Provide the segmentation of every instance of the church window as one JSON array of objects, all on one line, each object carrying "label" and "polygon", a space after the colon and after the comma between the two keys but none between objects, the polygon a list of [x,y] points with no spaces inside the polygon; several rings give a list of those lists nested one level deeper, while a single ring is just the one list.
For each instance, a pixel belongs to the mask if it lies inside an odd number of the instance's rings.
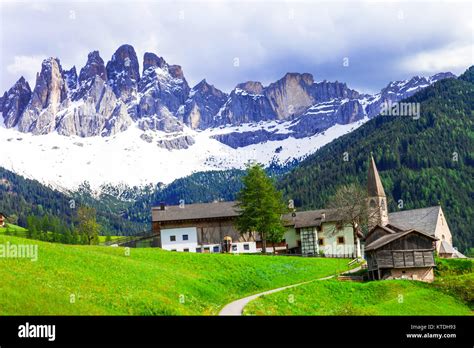
[{"label": "church window", "polygon": [[339,244],[343,244],[345,243],[345,239],[344,236],[338,236],[337,239],[337,243]]},{"label": "church window", "polygon": [[384,211],[386,209],[385,204],[385,200],[383,199],[381,199],[381,207]]},{"label": "church window", "polygon": [[371,199],[370,202],[370,206],[371,208],[375,208],[376,206],[375,200],[373,199]]},{"label": "church window", "polygon": [[319,238],[318,240],[318,244],[321,246],[324,246],[324,238]]}]

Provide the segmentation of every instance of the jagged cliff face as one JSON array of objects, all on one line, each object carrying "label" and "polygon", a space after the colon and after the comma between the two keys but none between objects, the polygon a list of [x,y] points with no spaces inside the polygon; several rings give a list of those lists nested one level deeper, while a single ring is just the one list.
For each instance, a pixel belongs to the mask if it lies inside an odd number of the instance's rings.
[{"label": "jagged cliff face", "polygon": [[290,136],[298,138],[311,136],[336,124],[347,124],[378,115],[383,103],[389,101],[396,102],[440,79],[454,77],[451,73],[440,73],[429,78],[415,77],[406,81],[391,82],[380,93],[373,95],[361,94],[340,82],[315,82],[311,74],[288,73],[282,78],[266,87],[254,80],[239,84],[228,95],[203,80],[191,89],[186,80],[181,66],[168,64],[163,58],[149,52],[144,54],[141,75],[136,52],[131,45],[121,45],[106,64],[97,50],[89,53],[86,64],[77,75],[76,67],[64,71],[58,58],[48,58],[43,63],[33,92],[26,81],[22,78],[0,98],[0,108],[6,128],[17,127],[19,131],[37,134],[58,133],[66,136],[75,135],[83,137],[113,135],[126,129],[133,125],[145,131],[181,132],[185,127],[201,130],[229,125],[253,124],[266,121],[290,122],[284,135],[267,130],[242,134],[233,133],[219,137],[219,141],[235,146],[283,138]]},{"label": "jagged cliff face", "polygon": [[144,70],[143,75],[138,85],[139,97],[137,105],[131,109],[135,119],[137,119],[141,128],[146,129],[162,130],[170,132],[182,130],[182,112],[183,106],[189,94],[190,89],[180,66],[174,65],[168,65],[164,59],[152,53],[145,53],[144,60]]},{"label": "jagged cliff face", "polygon": [[37,75],[35,88],[33,92],[29,103],[23,113],[18,123],[18,129],[23,132],[31,132],[34,134],[46,134],[54,131],[56,126],[56,115],[60,109],[62,103],[67,97],[67,86],[63,76],[62,68],[58,58],[49,58],[43,62],[41,72]]},{"label": "jagged cliff face", "polygon": [[109,84],[112,88],[116,96],[125,102],[129,102],[136,95],[137,89],[137,85],[140,79],[139,66],[137,56],[134,49],[131,45],[121,45],[113,55],[111,59],[106,66],[107,76]]},{"label": "jagged cliff face", "polygon": [[219,111],[226,101],[228,96],[227,94],[219,90],[212,85],[208,84],[206,80],[203,80],[190,91],[188,99],[186,100],[183,112],[183,122],[193,129],[204,129],[212,127],[216,124],[214,117]]},{"label": "jagged cliff face", "polygon": [[32,92],[28,83],[22,76],[9,91],[5,92],[4,96],[0,100],[0,111],[3,113],[4,123],[7,128],[15,127],[18,123],[19,119],[26,107],[30,100]]},{"label": "jagged cliff face", "polygon": [[278,119],[285,119],[302,113],[306,109],[313,104],[316,100],[312,94],[312,87],[314,82],[313,77],[311,74],[288,73],[281,79],[276,82],[269,85],[265,91],[265,95],[268,99],[272,108],[275,112]]}]

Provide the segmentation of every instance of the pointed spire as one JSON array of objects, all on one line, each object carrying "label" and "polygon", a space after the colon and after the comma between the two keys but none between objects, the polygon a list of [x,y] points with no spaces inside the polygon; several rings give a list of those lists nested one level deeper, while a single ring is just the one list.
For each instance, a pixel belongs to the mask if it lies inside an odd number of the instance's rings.
[{"label": "pointed spire", "polygon": [[368,196],[371,197],[384,197],[386,196],[384,190],[381,180],[379,176],[377,168],[373,157],[371,152],[371,160],[369,165],[368,176]]}]

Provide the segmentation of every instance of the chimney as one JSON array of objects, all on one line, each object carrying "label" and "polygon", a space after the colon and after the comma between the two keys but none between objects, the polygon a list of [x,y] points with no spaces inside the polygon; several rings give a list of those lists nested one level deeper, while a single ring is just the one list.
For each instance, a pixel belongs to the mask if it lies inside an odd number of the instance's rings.
[{"label": "chimney", "polygon": [[164,211],[165,209],[165,203],[164,202],[160,202],[160,210]]}]

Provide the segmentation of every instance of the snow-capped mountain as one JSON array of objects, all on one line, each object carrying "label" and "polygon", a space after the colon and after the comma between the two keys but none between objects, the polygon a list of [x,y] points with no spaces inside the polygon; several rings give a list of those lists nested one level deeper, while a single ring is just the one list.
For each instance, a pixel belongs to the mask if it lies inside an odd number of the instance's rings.
[{"label": "snow-capped mountain", "polygon": [[222,169],[241,167],[252,158],[264,163],[276,161],[281,163],[308,155],[335,138],[350,131],[380,113],[382,105],[387,102],[396,102],[441,79],[455,77],[450,73],[441,73],[428,78],[416,76],[409,80],[392,82],[375,95],[364,94],[349,88],[345,83],[324,81],[316,82],[310,73],[288,73],[279,80],[267,86],[255,81],[240,83],[228,94],[211,85],[204,79],[191,89],[180,66],[168,64],[164,59],[153,53],[145,53],[140,75],[138,58],[132,45],[121,45],[106,64],[97,51],[90,52],[85,65],[77,75],[75,66],[68,70],[63,69],[58,58],[48,58],[43,62],[33,91],[23,77],[0,98],[1,123],[0,132],[0,165],[17,172],[63,188],[74,189],[87,179],[93,188],[106,184],[124,183],[134,185],[171,181],[199,170]]}]

